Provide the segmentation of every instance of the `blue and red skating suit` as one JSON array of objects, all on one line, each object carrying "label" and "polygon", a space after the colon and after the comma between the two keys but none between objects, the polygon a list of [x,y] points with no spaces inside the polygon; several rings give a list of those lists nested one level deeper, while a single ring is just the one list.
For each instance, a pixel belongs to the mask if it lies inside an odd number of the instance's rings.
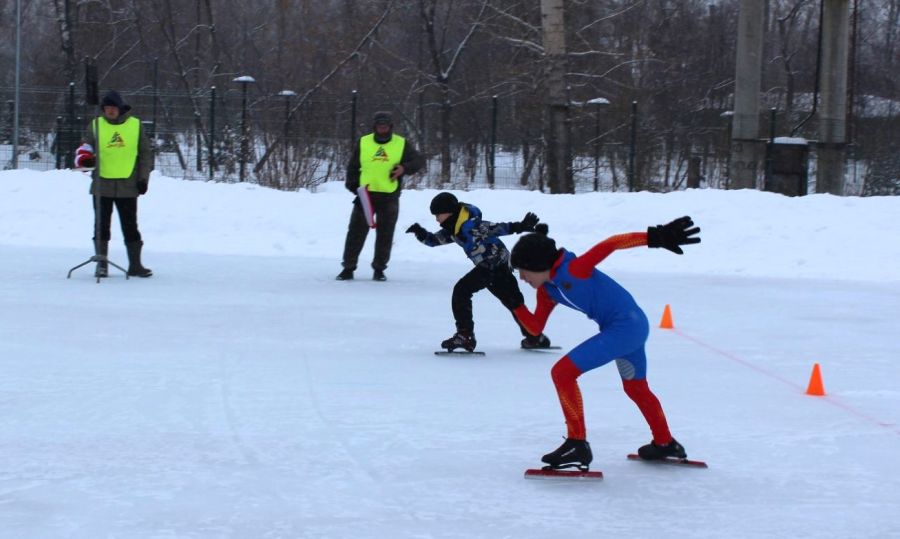
[{"label": "blue and red skating suit", "polygon": [[628,291],[610,277],[593,267],[615,250],[646,245],[646,233],[632,233],[614,236],[598,244],[580,257],[565,249],[560,249],[559,257],[551,269],[550,280],[537,289],[537,304],[533,316],[523,305],[514,312],[529,333],[539,334],[543,331],[546,321],[556,304],[561,304],[580,311],[598,324],[600,332],[574,348],[567,355],[582,373],[596,368],[615,360],[622,380],[642,380],[646,378],[646,364],[645,343],[649,334],[649,323],[645,314]]}]

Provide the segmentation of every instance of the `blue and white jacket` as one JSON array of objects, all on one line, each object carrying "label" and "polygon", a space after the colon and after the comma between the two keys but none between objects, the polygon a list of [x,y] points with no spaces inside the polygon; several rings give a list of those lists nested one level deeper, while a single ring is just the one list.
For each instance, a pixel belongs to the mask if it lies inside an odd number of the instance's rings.
[{"label": "blue and white jacket", "polygon": [[453,242],[459,245],[474,264],[492,270],[503,267],[507,268],[510,254],[506,246],[498,237],[514,233],[511,229],[512,223],[507,222],[495,223],[483,220],[481,210],[473,205],[461,202],[459,211],[448,219],[453,220],[452,225],[444,226],[436,233],[429,232],[421,242],[430,247],[440,246]]}]

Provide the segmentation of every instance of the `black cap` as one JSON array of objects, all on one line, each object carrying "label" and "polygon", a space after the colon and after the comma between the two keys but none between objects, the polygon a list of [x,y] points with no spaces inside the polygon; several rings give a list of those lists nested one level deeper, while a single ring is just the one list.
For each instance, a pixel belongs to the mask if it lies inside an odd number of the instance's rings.
[{"label": "black cap", "polygon": [[373,116],[373,125],[387,125],[392,126],[393,122],[392,117],[390,113],[386,111],[377,111]]},{"label": "black cap", "polygon": [[452,213],[456,212],[459,206],[459,201],[452,193],[446,192],[441,192],[432,199],[430,206],[430,210],[433,215],[436,215],[444,213]]},{"label": "black cap", "polygon": [[546,229],[542,226],[543,230],[523,236],[512,249],[510,257],[510,266],[515,269],[523,269],[538,272],[549,270],[557,260],[559,253],[554,240],[546,235]]},{"label": "black cap", "polygon": [[119,93],[114,90],[109,90],[103,97],[100,103],[100,107],[113,106],[119,108],[121,114],[131,110],[131,106],[126,103]]}]

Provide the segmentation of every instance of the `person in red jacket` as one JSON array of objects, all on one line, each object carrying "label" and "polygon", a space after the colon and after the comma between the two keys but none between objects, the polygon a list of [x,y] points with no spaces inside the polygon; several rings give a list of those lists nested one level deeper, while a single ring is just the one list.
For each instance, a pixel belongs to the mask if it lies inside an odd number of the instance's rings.
[{"label": "person in red jacket", "polygon": [[649,461],[669,457],[686,458],[686,449],[671,435],[663,408],[647,384],[645,343],[649,333],[649,324],[646,316],[629,292],[610,277],[594,267],[615,250],[643,246],[664,248],[682,255],[681,245],[700,243],[699,232],[690,217],[683,217],[668,224],[648,228],[646,233],[640,232],[616,235],[602,241],[579,257],[565,249],[558,249],[554,240],[548,237],[546,225],[538,224],[535,233],[522,237],[511,251],[510,265],[519,270],[520,278],[537,290],[537,304],[533,314],[524,304],[514,310],[514,314],[525,329],[534,336],[541,333],[552,310],[559,304],[581,311],[597,324],[601,331],[574,348],[554,365],[551,372],[567,425],[567,439],[558,449],[542,457],[542,461],[554,469],[574,467],[586,471],[593,457],[587,440],[582,397],[576,379],[583,373],[614,361],[622,378],[624,391],[636,404],[650,427],[653,437],[652,441],[638,450],[640,457]]}]

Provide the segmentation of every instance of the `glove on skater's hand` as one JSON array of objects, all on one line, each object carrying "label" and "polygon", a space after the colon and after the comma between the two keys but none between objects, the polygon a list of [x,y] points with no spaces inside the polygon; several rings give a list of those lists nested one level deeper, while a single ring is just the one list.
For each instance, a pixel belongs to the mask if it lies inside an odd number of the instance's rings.
[{"label": "glove on skater's hand", "polygon": [[660,225],[653,227],[649,227],[647,231],[647,245],[651,248],[657,248],[661,247],[680,255],[684,253],[679,245],[696,244],[702,240],[698,237],[693,237],[701,231],[699,227],[690,228],[695,225],[690,217],[684,216],[665,225]]},{"label": "glove on skater's hand", "polygon": [[520,222],[511,223],[510,230],[515,233],[532,232],[535,230],[535,225],[539,222],[539,218],[534,213],[528,212]]},{"label": "glove on skater's hand", "polygon": [[138,181],[137,184],[138,194],[142,195],[146,194],[148,189],[148,182],[142,181]]},{"label": "glove on skater's hand", "polygon": [[413,233],[419,241],[424,241],[428,233],[426,229],[425,229],[417,223],[412,224],[406,231],[406,233]]}]

